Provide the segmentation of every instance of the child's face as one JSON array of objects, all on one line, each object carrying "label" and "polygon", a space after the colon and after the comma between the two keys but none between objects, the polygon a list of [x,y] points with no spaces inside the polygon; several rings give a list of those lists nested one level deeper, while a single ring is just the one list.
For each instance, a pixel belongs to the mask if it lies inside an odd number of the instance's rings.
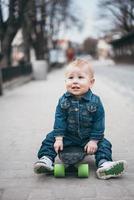
[{"label": "child's face", "polygon": [[86,65],[82,67],[73,66],[69,66],[69,67],[66,72],[66,87],[67,91],[74,95],[79,97],[86,93],[93,85],[94,83],[94,79],[89,71],[89,69]]}]

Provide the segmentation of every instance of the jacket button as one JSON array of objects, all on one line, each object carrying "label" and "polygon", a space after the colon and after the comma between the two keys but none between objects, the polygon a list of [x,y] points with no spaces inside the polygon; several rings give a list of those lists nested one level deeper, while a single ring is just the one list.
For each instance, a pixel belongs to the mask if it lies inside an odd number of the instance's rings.
[{"label": "jacket button", "polygon": [[78,111],[80,109],[76,108],[75,107],[75,111]]}]

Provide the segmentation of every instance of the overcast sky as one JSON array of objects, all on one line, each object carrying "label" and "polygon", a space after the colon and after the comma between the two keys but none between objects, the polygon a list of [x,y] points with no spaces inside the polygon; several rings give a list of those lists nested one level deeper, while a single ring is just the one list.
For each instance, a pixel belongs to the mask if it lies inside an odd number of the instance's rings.
[{"label": "overcast sky", "polygon": [[75,12],[77,16],[80,17],[83,23],[84,28],[79,31],[75,29],[77,28],[73,29],[71,28],[70,30],[66,31],[65,31],[64,35],[63,33],[61,34],[67,38],[71,39],[74,41],[81,43],[85,39],[88,37],[90,37],[97,38],[105,35],[104,31],[108,30],[111,28],[111,24],[108,18],[100,18],[100,12],[103,12],[98,5],[99,0],[72,0],[73,4],[72,4],[74,9],[73,10],[74,14]]},{"label": "overcast sky", "polygon": [[1,3],[2,7],[3,15],[4,20],[6,20],[8,17],[8,5],[7,7],[9,0],[1,0],[2,4]]},{"label": "overcast sky", "polygon": [[97,4],[98,0],[72,0],[73,2],[73,11],[77,13],[75,14],[82,18],[81,19],[84,27],[83,28],[81,31],[78,31],[76,28],[72,29],[69,30],[64,33],[63,31],[61,34],[61,35],[65,36],[65,37],[73,40],[74,41],[81,42],[86,38],[91,36],[92,37],[98,37],[99,33],[99,28],[97,28],[97,24],[98,8]]}]

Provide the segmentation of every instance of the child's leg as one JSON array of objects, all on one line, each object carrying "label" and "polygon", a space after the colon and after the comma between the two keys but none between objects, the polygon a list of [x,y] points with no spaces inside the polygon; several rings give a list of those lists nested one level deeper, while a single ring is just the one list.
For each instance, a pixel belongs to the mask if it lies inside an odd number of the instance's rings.
[{"label": "child's leg", "polygon": [[123,174],[126,169],[126,166],[127,164],[125,160],[112,161],[112,152],[111,148],[112,146],[110,142],[108,140],[104,139],[102,141],[98,143],[98,149],[95,155],[96,160],[96,164],[98,168],[96,173],[97,173],[98,178],[103,179],[108,179],[114,177],[119,177]]},{"label": "child's leg", "polygon": [[110,142],[106,139],[104,138],[103,140],[98,143],[98,149],[96,153],[95,152],[96,165],[97,167],[106,161],[112,161],[112,146]]},{"label": "child's leg", "polygon": [[38,153],[38,157],[39,159],[34,165],[34,172],[38,174],[43,173],[47,172],[45,171],[49,171],[53,170],[53,163],[56,156],[57,155],[54,149],[54,144],[55,140],[53,132],[50,132],[43,141],[39,151]]},{"label": "child's leg", "polygon": [[43,141],[38,153],[38,157],[39,159],[43,157],[44,156],[48,157],[49,158],[54,162],[54,160],[57,154],[54,149],[54,144],[55,140],[54,133],[53,131],[49,133]]}]

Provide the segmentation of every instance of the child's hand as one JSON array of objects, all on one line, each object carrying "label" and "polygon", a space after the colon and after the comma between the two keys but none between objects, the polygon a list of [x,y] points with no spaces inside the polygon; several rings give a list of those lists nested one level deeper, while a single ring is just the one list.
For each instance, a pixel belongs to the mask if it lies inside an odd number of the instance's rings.
[{"label": "child's hand", "polygon": [[56,137],[56,140],[54,144],[54,148],[56,152],[57,154],[60,149],[62,152],[63,148],[63,138],[61,137]]},{"label": "child's hand", "polygon": [[97,150],[98,146],[97,145],[98,141],[93,140],[89,141],[85,146],[84,149],[87,153],[88,154],[94,154]]}]

